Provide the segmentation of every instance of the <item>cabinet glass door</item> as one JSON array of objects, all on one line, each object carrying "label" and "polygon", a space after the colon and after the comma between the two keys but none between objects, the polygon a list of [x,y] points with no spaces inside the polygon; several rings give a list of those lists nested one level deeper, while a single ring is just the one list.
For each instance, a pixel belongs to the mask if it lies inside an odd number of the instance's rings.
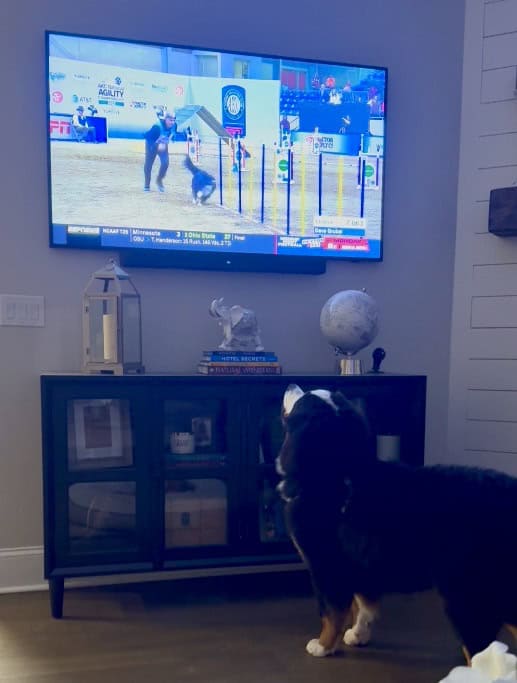
[{"label": "cabinet glass door", "polygon": [[164,419],[163,446],[166,466],[181,469],[196,468],[200,470],[208,468],[225,468],[228,464],[228,439],[227,434],[228,408],[225,400],[194,397],[190,399],[183,398],[164,400]]},{"label": "cabinet glass door", "polygon": [[108,398],[90,398],[73,400],[67,403],[68,467],[69,471],[82,471],[134,466],[133,453],[133,438],[130,415],[130,405],[128,400]]},{"label": "cabinet glass door", "polygon": [[54,478],[55,502],[51,513],[56,521],[55,556],[59,564],[72,566],[87,563],[105,565],[121,562],[147,562],[152,566],[152,554],[150,533],[151,468],[147,414],[149,409],[141,396],[129,387],[120,388],[108,387],[100,381],[98,386],[92,379],[91,386],[72,387],[56,393],[54,406],[55,438],[52,469]]},{"label": "cabinet glass door", "polygon": [[165,548],[178,548],[208,546],[226,546],[228,542],[228,494],[226,482],[220,479],[198,478],[191,479],[172,479],[166,481],[165,506],[164,510],[165,534]]},{"label": "cabinet glass door", "polygon": [[68,489],[69,541],[71,554],[91,551],[106,552],[132,549],[137,549],[136,482],[119,481],[117,482],[89,482],[72,484]]},{"label": "cabinet glass door", "polygon": [[190,386],[178,387],[162,397],[161,408],[163,419],[161,442],[163,457],[163,497],[159,523],[163,528],[164,565],[186,562],[201,566],[210,564],[211,559],[225,557],[238,552],[240,540],[239,497],[239,481],[242,452],[242,422],[240,418],[239,391],[226,388],[222,391],[200,379],[198,388]]}]

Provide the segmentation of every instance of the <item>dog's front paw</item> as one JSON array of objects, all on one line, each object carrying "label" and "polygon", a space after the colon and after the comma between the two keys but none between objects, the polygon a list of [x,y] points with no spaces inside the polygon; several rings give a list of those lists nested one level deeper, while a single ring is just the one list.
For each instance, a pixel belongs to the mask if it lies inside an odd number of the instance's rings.
[{"label": "dog's front paw", "polygon": [[346,630],[343,638],[344,643],[349,646],[356,646],[365,645],[369,642],[370,638],[370,634],[369,630],[365,629],[360,631],[353,628],[349,628],[351,629]]},{"label": "dog's front paw", "polygon": [[306,648],[307,652],[313,656],[318,657],[324,657],[333,654],[334,650],[330,650],[321,645],[318,639],[312,639],[307,643]]}]

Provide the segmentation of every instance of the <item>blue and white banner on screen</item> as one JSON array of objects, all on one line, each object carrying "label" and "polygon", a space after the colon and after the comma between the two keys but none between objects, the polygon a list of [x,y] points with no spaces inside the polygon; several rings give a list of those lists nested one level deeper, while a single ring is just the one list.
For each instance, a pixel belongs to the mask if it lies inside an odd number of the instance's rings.
[{"label": "blue and white banner on screen", "polygon": [[360,135],[347,134],[324,134],[316,132],[294,132],[291,137],[292,141],[301,143],[306,146],[306,150],[315,154],[324,153],[353,155],[354,157],[358,154],[360,146]]}]

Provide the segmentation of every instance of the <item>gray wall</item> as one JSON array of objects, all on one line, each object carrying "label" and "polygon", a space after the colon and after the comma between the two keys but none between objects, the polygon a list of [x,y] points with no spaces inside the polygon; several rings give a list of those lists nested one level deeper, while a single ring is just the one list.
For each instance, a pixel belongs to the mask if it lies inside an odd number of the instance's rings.
[{"label": "gray wall", "polygon": [[[0,551],[42,544],[39,393],[38,376],[41,371],[78,371],[81,357],[80,296],[91,272],[103,264],[108,254],[63,252],[48,249],[45,120],[44,29],[49,29],[117,37],[212,45],[242,50],[384,65],[389,68],[390,87],[385,222],[385,262],[378,264],[332,264],[324,277],[133,270],[133,278],[142,295],[145,365],[149,370],[192,371],[201,349],[218,343],[219,331],[207,314],[208,302],[219,295],[257,310],[267,348],[276,349],[287,371],[334,372],[334,357],[319,332],[319,312],[328,297],[341,289],[366,287],[382,310],[382,329],[375,343],[386,348],[385,370],[429,375],[427,453],[428,461],[445,460],[451,293],[454,244],[464,2],[458,0],[371,0],[364,2],[325,0],[319,3],[267,0],[239,5],[232,22],[226,7],[210,0],[166,4],[161,0],[134,3],[122,0],[89,0],[80,6],[67,0],[2,0],[0,11],[0,39],[2,159],[0,185],[0,293],[41,294],[46,298],[46,328],[0,328]],[[369,366],[371,347],[363,354]]]}]

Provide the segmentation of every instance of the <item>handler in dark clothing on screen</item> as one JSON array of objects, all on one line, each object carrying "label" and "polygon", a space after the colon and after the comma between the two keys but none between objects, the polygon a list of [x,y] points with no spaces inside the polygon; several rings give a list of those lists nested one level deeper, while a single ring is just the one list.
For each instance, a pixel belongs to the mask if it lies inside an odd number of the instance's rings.
[{"label": "handler in dark clothing on screen", "polygon": [[163,179],[165,177],[169,164],[168,142],[173,139],[177,130],[177,124],[173,114],[167,112],[163,117],[144,134],[145,142],[144,185],[144,191],[150,191],[151,172],[157,154],[160,160],[160,166],[156,180],[157,186],[160,192],[164,192]]}]

